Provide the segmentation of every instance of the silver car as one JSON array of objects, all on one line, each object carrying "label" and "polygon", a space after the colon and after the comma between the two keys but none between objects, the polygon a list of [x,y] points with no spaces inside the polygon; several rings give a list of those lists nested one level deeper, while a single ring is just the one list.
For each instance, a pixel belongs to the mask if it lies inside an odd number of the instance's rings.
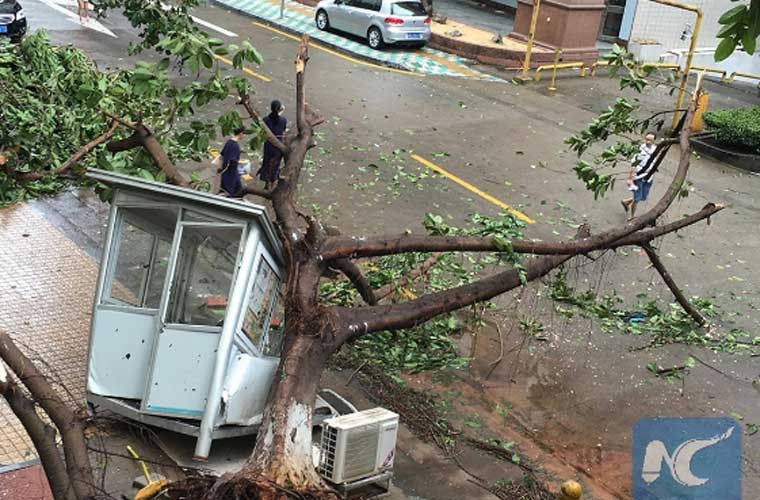
[{"label": "silver car", "polygon": [[317,27],[321,30],[327,30],[331,28],[365,38],[372,49],[380,49],[385,45],[410,45],[422,47],[431,39],[430,20],[421,2],[413,0],[323,0],[317,5],[315,18]]}]

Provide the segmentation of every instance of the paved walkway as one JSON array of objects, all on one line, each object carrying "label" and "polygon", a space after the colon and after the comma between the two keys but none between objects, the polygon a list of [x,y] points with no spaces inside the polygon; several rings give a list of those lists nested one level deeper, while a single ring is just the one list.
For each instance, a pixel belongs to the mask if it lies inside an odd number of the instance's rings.
[{"label": "paved walkway", "polygon": [[[7,331],[26,353],[63,388],[62,392],[74,404],[84,404],[84,397],[87,350],[93,296],[98,270],[96,262],[76,246],[29,204],[19,204],[0,210],[0,267],[3,271],[0,288],[3,304],[0,308],[0,329]],[[36,454],[30,440],[4,400],[0,398],[0,467],[34,459]],[[47,362],[46,368],[39,363],[43,359]]]},{"label": "paved walkway", "polygon": [[280,3],[276,0],[216,0],[216,3],[226,6],[290,31],[309,34],[312,38],[339,49],[382,64],[418,73],[490,80],[498,80],[498,78],[473,69],[468,66],[469,61],[460,57],[430,48],[414,50],[410,49],[396,49],[388,48],[382,51],[372,49],[362,41],[333,33],[321,31],[315,25],[313,8],[291,1],[286,1],[284,17],[280,18]]},{"label": "paved walkway", "polygon": [[448,17],[457,22],[463,23],[494,33],[498,32],[504,36],[512,32],[514,23],[514,15],[504,7],[501,9],[497,9],[480,4],[476,1],[464,0],[434,0],[434,12]]}]

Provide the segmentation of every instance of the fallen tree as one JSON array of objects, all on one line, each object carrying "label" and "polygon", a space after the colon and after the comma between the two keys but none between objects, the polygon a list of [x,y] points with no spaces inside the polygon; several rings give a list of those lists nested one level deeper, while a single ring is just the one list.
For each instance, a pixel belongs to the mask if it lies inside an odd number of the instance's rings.
[{"label": "fallen tree", "polygon": [[[592,232],[590,226],[582,225],[572,240],[540,241],[483,234],[458,235],[434,234],[342,235],[338,229],[324,225],[317,216],[305,214],[298,206],[299,182],[308,152],[316,146],[315,130],[324,120],[306,101],[309,37],[303,36],[295,61],[295,130],[282,141],[273,141],[285,156],[281,177],[271,191],[249,190],[271,203],[284,253],[286,283],[283,288],[285,321],[282,357],[267,403],[254,451],[241,471],[221,477],[209,488],[183,483],[170,488],[174,497],[219,499],[236,498],[331,498],[335,495],[314,469],[311,451],[312,412],[321,374],[329,358],[345,344],[375,333],[414,327],[429,320],[514,290],[542,277],[574,257],[626,246],[643,247],[671,289],[678,290],[651,243],[657,239],[711,217],[724,207],[710,202],[698,212],[661,225],[656,225],[683,191],[690,163],[690,127],[699,92],[698,87],[680,123],[649,160],[661,164],[672,145],[679,144],[678,166],[663,196],[649,211],[619,226]],[[0,335],[0,357],[31,394],[24,395],[10,376],[0,377],[0,389],[38,447],[56,499],[90,499],[98,496],[86,452],[82,453],[84,440],[82,418],[61,402],[50,385],[6,335]],[[499,255],[505,270],[451,288],[395,303],[378,303],[386,291],[373,290],[363,273],[362,263],[377,257],[411,252],[479,252]],[[121,104],[113,106],[127,114],[99,111],[103,121],[99,132],[60,166],[43,170],[40,178],[57,179],[70,171],[60,167],[80,161],[102,145],[110,152],[146,156],[156,173],[151,176],[186,188],[196,185],[174,163],[184,157],[173,153],[145,119],[150,115]],[[569,142],[579,154],[613,134],[618,135],[648,127],[650,122],[631,118],[635,107],[617,106]],[[576,168],[579,178],[598,196],[612,185],[614,177],[599,173],[605,162],[624,160],[632,145],[607,147],[611,152],[595,169],[582,161]],[[365,304],[334,306],[319,299],[320,283],[343,275],[348,278]],[[274,138],[252,106],[248,83],[234,81],[240,105],[264,137]],[[17,187],[38,181],[29,168],[15,168],[21,163],[17,154],[15,165],[2,161],[7,180]],[[50,418],[64,442],[64,461],[56,452],[49,425],[33,415],[36,402]],[[151,98],[153,105],[166,95],[165,88]],[[158,69],[143,81],[161,80]],[[150,105],[143,96],[132,99],[142,106]],[[172,122],[162,115],[162,124],[171,130]],[[228,123],[243,122],[228,114]],[[191,112],[179,106],[171,113]],[[684,295],[675,295],[689,309]],[[188,145],[198,137],[186,137]],[[124,135],[114,137],[118,128]]]}]

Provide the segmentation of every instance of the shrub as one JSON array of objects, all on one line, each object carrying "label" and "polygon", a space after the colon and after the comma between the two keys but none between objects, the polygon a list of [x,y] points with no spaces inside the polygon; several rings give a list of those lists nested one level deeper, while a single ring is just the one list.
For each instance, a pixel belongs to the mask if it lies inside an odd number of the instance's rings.
[{"label": "shrub", "polygon": [[760,107],[745,108],[725,109],[713,111],[709,111],[704,114],[705,123],[716,133],[716,140],[723,145],[743,148],[747,148],[754,153],[760,153]]}]

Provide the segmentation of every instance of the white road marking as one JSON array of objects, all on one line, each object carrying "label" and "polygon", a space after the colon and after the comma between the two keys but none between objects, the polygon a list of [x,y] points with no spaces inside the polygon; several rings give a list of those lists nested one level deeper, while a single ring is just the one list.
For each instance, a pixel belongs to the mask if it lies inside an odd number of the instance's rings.
[{"label": "white road marking", "polygon": [[[216,31],[228,37],[238,37],[237,34],[219,26],[192,15],[191,14],[191,19],[196,23],[200,25]],[[172,7],[162,2],[162,7],[164,10],[168,10]]]},{"label": "white road marking", "polygon": [[60,5],[71,5],[70,0],[38,0],[42,3],[55,10],[60,12],[68,17],[68,20],[87,28],[91,29],[115,38],[119,38],[114,33],[97,20],[91,17],[81,19],[77,13],[65,8]]},{"label": "white road marking", "polygon": [[195,16],[191,16],[194,22],[202,26],[209,28],[218,32],[228,37],[239,37],[236,33],[230,31]]}]

